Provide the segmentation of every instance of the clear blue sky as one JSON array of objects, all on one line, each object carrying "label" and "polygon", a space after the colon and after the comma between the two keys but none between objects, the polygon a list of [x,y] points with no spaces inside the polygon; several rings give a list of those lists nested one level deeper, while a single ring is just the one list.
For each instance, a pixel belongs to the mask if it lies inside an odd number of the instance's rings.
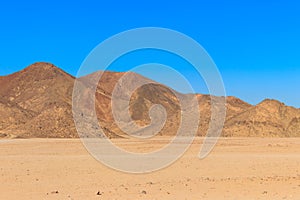
[{"label": "clear blue sky", "polygon": [[[155,26],[173,29],[190,36],[200,43],[209,53],[219,68],[225,84],[227,95],[237,96],[248,102],[255,104],[266,98],[278,99],[289,105],[300,107],[300,3],[296,1],[280,1],[276,0],[260,1],[252,0],[246,1],[232,0],[216,1],[212,0],[208,1],[164,1],[160,0],[142,1],[62,1],[13,1],[0,1],[0,24],[1,28],[0,37],[1,52],[0,67],[0,75],[5,75],[19,70],[37,61],[48,61],[74,75],[84,59],[93,48],[105,39],[119,32],[138,27]],[[200,88],[198,92],[204,92]]]}]

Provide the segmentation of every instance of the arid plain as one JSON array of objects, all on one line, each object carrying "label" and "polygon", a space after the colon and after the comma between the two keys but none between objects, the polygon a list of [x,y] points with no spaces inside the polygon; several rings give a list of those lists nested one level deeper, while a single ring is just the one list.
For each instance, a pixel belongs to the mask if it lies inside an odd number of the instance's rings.
[{"label": "arid plain", "polygon": [[[204,138],[198,137],[186,153],[177,161],[168,167],[152,173],[142,174],[129,174],[110,169],[94,159],[87,151],[79,139],[6,139],[0,140],[0,151],[1,161],[0,174],[1,180],[0,199],[122,199],[231,199],[300,199],[300,138],[221,138],[210,155],[201,161],[197,156]],[[170,137],[157,137],[147,142],[128,139],[113,139],[116,145],[134,152],[145,152],[159,148],[169,142]]]},{"label": "arid plain", "polygon": [[[190,148],[179,160],[168,167],[152,173],[140,174],[128,174],[111,169],[94,159],[85,148],[80,139],[76,128],[81,127],[83,131],[83,136],[99,137],[96,124],[101,125],[105,133],[116,145],[129,151],[142,153],[154,151],[166,145],[176,133],[181,120],[181,106],[174,96],[175,92],[158,83],[148,84],[138,89],[132,96],[129,110],[134,121],[141,126],[150,123],[149,112],[150,107],[155,104],[163,105],[168,115],[164,128],[150,140],[129,139],[115,124],[110,106],[114,87],[124,73],[104,72],[94,73],[78,79],[87,90],[86,94],[93,94],[88,88],[90,82],[103,73],[103,77],[98,84],[95,96],[95,107],[98,119],[97,123],[91,124],[87,109],[91,105],[85,104],[89,99],[85,100],[82,108],[76,111],[82,121],[75,127],[72,109],[72,98],[75,78],[50,63],[36,63],[20,71],[0,78],[0,155],[1,159],[0,170],[0,199],[8,200],[13,199],[119,199],[159,199],[186,199],[190,200],[207,199],[296,199],[300,199],[300,109],[289,106],[276,100],[267,99],[256,105],[251,105],[235,97],[226,97],[226,117],[222,135],[212,153],[201,161],[198,156],[203,140],[211,121],[211,109],[219,109],[219,104],[212,106],[212,101],[220,99],[200,94],[196,95],[199,106],[200,120],[196,139]],[[141,82],[147,78],[134,73],[129,73],[129,83]],[[182,148],[184,144],[181,140],[175,147]],[[176,93],[184,99],[188,96]],[[186,131],[192,126],[187,124]]]}]

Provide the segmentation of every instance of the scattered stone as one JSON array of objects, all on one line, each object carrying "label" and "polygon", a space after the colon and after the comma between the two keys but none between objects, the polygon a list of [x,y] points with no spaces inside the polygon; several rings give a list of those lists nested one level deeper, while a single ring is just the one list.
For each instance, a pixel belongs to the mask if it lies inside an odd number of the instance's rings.
[{"label": "scattered stone", "polygon": [[103,194],[103,193],[99,191],[95,194],[99,196]]},{"label": "scattered stone", "polygon": [[262,195],[263,194],[267,194],[268,192],[267,191],[263,191]]},{"label": "scattered stone", "polygon": [[57,191],[52,191],[51,194],[58,194],[60,192],[56,190]]},{"label": "scattered stone", "polygon": [[144,190],[140,193],[145,194],[146,194],[148,193]]}]

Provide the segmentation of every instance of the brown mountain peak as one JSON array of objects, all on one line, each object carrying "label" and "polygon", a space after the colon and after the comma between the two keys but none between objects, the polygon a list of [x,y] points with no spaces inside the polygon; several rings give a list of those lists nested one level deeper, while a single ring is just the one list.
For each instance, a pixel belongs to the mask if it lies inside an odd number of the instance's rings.
[{"label": "brown mountain peak", "polygon": [[36,62],[30,65],[21,71],[26,71],[33,70],[39,68],[41,68],[47,70],[53,68],[59,68],[57,67],[51,63],[47,62]]},{"label": "brown mountain peak", "polygon": [[258,104],[257,103],[257,107],[278,107],[285,106],[285,104],[277,100],[273,99],[266,99],[264,100]]},{"label": "brown mountain peak", "polygon": [[73,78],[73,76],[72,76],[56,66],[54,64],[46,62],[37,62],[33,64],[18,72],[20,74],[30,74],[34,76],[39,77],[47,78],[47,74],[49,77],[49,78],[53,78],[55,76],[61,76],[59,75],[67,76]]}]

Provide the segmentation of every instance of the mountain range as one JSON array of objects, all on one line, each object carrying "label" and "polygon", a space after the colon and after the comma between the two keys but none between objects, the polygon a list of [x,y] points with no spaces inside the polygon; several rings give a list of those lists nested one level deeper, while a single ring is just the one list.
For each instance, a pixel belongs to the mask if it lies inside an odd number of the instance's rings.
[{"label": "mountain range", "polygon": [[[94,80],[101,74],[101,79],[96,89],[95,98],[95,106],[98,122],[108,137],[126,137],[126,133],[114,122],[111,103],[114,88],[125,72],[97,72],[77,79],[50,63],[40,62],[31,65],[23,70],[7,76],[0,76],[0,138],[30,138],[34,137],[51,138],[74,138],[78,137],[73,117],[72,106],[72,97],[75,80],[79,81],[84,85],[88,85],[90,80]],[[226,97],[226,118],[221,136],[228,137],[296,137],[300,136],[300,109],[288,106],[276,100],[267,99],[256,105],[249,104],[235,97]],[[150,80],[138,74],[131,72],[126,74],[131,83],[138,83],[146,80],[150,83],[139,88],[130,96],[129,111],[130,115],[136,124],[144,126],[150,123],[149,111],[152,106],[156,104],[162,105],[165,109],[167,116],[166,122],[157,135],[175,135],[179,127],[181,118],[181,112],[180,103],[176,96],[180,95],[183,99],[188,98],[188,94],[181,94],[163,85]],[[211,120],[212,99],[210,95],[196,94],[200,116],[199,126],[197,135],[202,136],[206,135]],[[98,128],[96,124],[89,124],[87,119],[87,123],[79,124],[85,128],[87,133],[93,133]]]}]

